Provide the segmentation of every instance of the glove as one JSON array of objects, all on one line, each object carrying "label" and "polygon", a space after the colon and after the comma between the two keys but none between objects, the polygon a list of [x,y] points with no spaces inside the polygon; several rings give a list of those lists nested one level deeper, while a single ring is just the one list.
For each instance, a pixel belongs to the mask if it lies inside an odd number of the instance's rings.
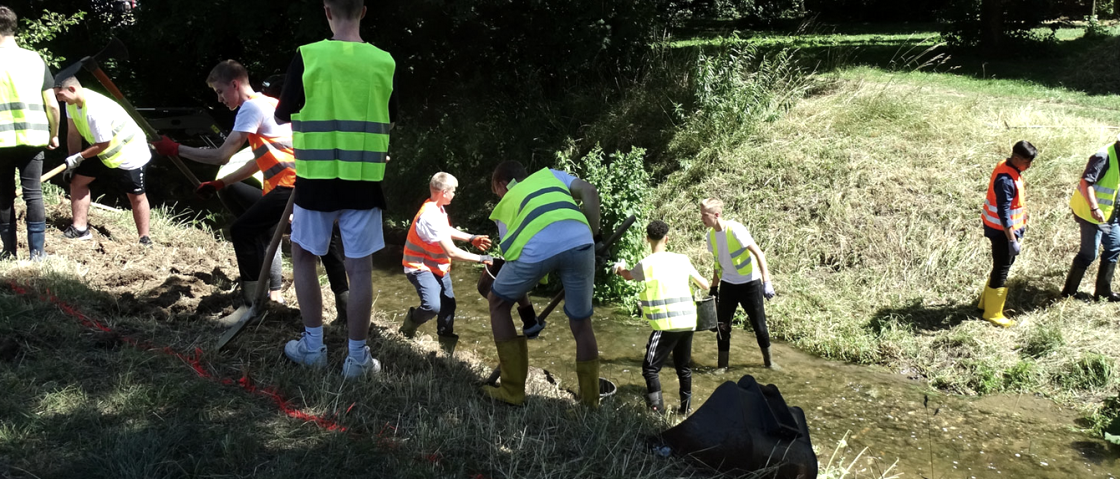
[{"label": "glove", "polygon": [[196,188],[195,195],[198,199],[204,200],[208,199],[214,195],[219,190],[224,189],[225,183],[219,179],[213,181],[203,182]]},{"label": "glove", "polygon": [[718,298],[718,285],[712,285],[709,290],[709,296],[713,297],[714,298]]},{"label": "glove", "polygon": [[764,290],[763,295],[766,300],[772,299],[776,294],[772,284],[769,280],[763,283]]},{"label": "glove", "polygon": [[472,235],[469,241],[471,245],[481,250],[485,250],[489,249],[491,245],[491,241],[487,235]]},{"label": "glove", "polygon": [[613,274],[619,274],[619,271],[627,268],[627,263],[623,260],[619,260],[611,266],[610,272]]},{"label": "glove", "polygon": [[84,160],[80,153],[76,153],[71,155],[64,160],[66,165],[66,171],[71,171],[78,167]]},{"label": "glove", "polygon": [[179,152],[180,144],[172,140],[165,135],[161,135],[161,139],[152,144],[156,152],[161,155],[168,156],[178,156]]},{"label": "glove", "polygon": [[493,264],[494,259],[492,255],[480,255],[480,258],[479,263],[481,263],[489,265]]},{"label": "glove", "polygon": [[1019,241],[1015,240],[1009,240],[1009,256],[1014,257],[1021,253],[1021,247]]}]

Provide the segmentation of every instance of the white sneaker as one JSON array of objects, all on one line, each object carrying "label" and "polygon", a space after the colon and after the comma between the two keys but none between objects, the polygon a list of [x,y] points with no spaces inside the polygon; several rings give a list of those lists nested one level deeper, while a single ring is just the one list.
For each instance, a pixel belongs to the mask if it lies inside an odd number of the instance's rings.
[{"label": "white sneaker", "polygon": [[306,340],[307,336],[305,332],[299,340],[291,340],[285,345],[284,352],[287,357],[298,364],[315,368],[325,368],[327,364],[326,346],[324,345],[317,350],[313,350],[307,346]]},{"label": "white sneaker", "polygon": [[359,361],[348,355],[343,365],[342,374],[345,379],[354,379],[369,374],[378,374],[381,370],[381,366],[378,360],[371,356],[369,347],[365,346],[364,360]]}]

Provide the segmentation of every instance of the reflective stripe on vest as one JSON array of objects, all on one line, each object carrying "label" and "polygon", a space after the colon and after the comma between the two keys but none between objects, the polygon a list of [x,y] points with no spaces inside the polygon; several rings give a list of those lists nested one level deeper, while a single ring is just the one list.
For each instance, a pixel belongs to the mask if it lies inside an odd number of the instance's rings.
[{"label": "reflective stripe on vest", "polygon": [[1020,172],[1011,166],[1006,158],[998,163],[991,174],[985,202],[982,209],[982,220],[985,225],[998,230],[1004,230],[1005,227],[999,217],[995,188],[995,179],[1002,174],[1008,174],[1015,184],[1016,194],[1009,205],[1010,227],[1012,231],[1017,233],[1026,225],[1026,214],[1024,184]]},{"label": "reflective stripe on vest", "polygon": [[[1117,157],[1116,144],[1114,143],[1107,148],[1108,160],[1108,166],[1103,178],[1099,178],[1097,182],[1091,185],[1100,210],[1106,221],[1111,219],[1117,197],[1117,191],[1120,187],[1120,164]],[[1082,195],[1079,188],[1075,188],[1069,204],[1077,216],[1093,224],[1101,223],[1093,218],[1090,205]]]},{"label": "reflective stripe on vest", "polygon": [[309,179],[339,179],[359,181],[379,181],[383,180],[388,148],[390,123],[388,104],[393,88],[394,61],[390,54],[366,43],[325,40],[299,48],[304,64],[303,85],[306,101],[300,112],[292,115],[293,139],[297,176]]},{"label": "reflective stripe on vest", "polygon": [[[742,246],[729,227],[725,227],[721,233],[725,234],[727,246],[730,250],[730,256],[732,263],[739,274],[743,276],[750,276],[753,272],[753,257],[747,247]],[[722,271],[722,267],[720,261],[720,246],[716,239],[717,232],[713,229],[709,229],[709,240],[712,245],[715,267],[718,273]]]},{"label": "reflective stripe on vest", "polygon": [[136,142],[145,141],[145,136],[137,134],[140,130],[133,120],[125,114],[123,110],[115,102],[111,105],[107,103],[114,101],[87,88],[84,92],[85,101],[84,114],[78,111],[77,105],[67,105],[67,113],[81,136],[90,144],[95,144],[94,138],[90,130],[87,115],[99,109],[103,110],[98,114],[108,114],[113,105],[116,105],[117,114],[112,123],[112,136],[107,148],[97,156],[108,168],[115,168],[121,165],[125,160],[123,151],[127,146]]},{"label": "reflective stripe on vest", "polygon": [[[421,239],[416,230],[417,223],[420,217],[432,209],[440,209],[434,201],[427,200],[415,216],[407,236],[402,263],[405,268],[428,271],[438,276],[442,277],[450,271],[451,259],[438,242],[428,243]],[[440,225],[450,229],[449,223]],[[446,215],[442,216],[446,221]]]},{"label": "reflective stripe on vest", "polygon": [[[247,136],[254,156],[254,160],[264,177],[262,193],[266,194],[276,187],[294,187],[296,177],[294,151],[292,143],[292,138],[287,136],[269,137],[250,132]],[[267,101],[274,111],[278,103],[277,99],[255,93],[250,99],[254,100],[261,99]]]},{"label": "reflective stripe on vest", "polygon": [[689,284],[692,267],[686,256],[664,252],[652,255],[642,260],[644,279],[644,288],[639,297],[643,316],[654,330],[669,331],[694,330],[696,325],[696,307]]},{"label": "reflective stripe on vest", "polygon": [[50,128],[43,98],[43,83],[45,64],[39,54],[19,47],[0,49],[0,147],[31,146],[45,146],[50,140]]},{"label": "reflective stripe on vest", "polygon": [[513,184],[499,202],[489,218],[500,221],[506,225],[507,233],[501,240],[500,246],[507,261],[515,261],[520,255],[522,249],[534,236],[550,224],[565,220],[576,220],[588,226],[588,221],[572,197],[569,189],[547,167],[531,175],[524,180]]}]

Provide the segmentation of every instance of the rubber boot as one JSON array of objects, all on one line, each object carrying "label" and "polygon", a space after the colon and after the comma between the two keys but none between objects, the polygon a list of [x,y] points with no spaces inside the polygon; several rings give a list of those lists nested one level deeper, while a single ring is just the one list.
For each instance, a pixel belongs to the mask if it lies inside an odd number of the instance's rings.
[{"label": "rubber boot", "polygon": [[522,336],[509,340],[495,342],[499,358],[500,370],[500,382],[497,387],[486,385],[482,386],[482,392],[492,398],[513,405],[519,406],[523,404],[525,397],[525,386],[528,373],[528,355],[526,338]]},{"label": "rubber boot", "polygon": [[763,359],[764,363],[764,367],[768,368],[772,368],[773,364],[770,352],[770,347],[761,348],[761,352]]},{"label": "rubber boot", "polygon": [[580,389],[580,403],[592,409],[597,409],[599,405],[600,394],[599,381],[599,359],[597,358],[592,360],[576,362],[576,369],[578,381]]},{"label": "rubber boot", "polygon": [[986,293],[988,289],[989,283],[986,282],[984,287],[983,287],[977,304],[977,308],[982,311],[985,309],[985,303]]},{"label": "rubber boot", "polygon": [[419,323],[414,320],[415,312],[415,307],[410,307],[398,332],[405,337],[411,339],[415,337],[415,333],[422,323]]},{"label": "rubber boot", "polygon": [[253,303],[259,281],[242,281],[242,294],[246,305],[251,306]]},{"label": "rubber boot", "polygon": [[691,398],[692,394],[691,391],[682,391],[679,393],[681,404],[677,412],[677,413],[681,415],[688,415],[691,411]]},{"label": "rubber boot", "polygon": [[45,258],[45,254],[44,247],[46,231],[46,222],[27,222],[27,229],[28,241],[30,252],[30,259],[33,261],[40,261]]},{"label": "rubber boot", "polygon": [[726,370],[728,369],[729,357],[729,351],[718,351],[718,357],[717,368]]},{"label": "rubber boot", "polygon": [[647,406],[654,412],[658,414],[664,414],[664,405],[661,391],[655,391],[657,392],[648,393],[646,397]]},{"label": "rubber boot", "polygon": [[348,321],[347,310],[348,306],[349,290],[335,293],[335,305],[337,314],[336,321],[345,325]]},{"label": "rubber boot", "polygon": [[449,357],[453,355],[459,338],[458,334],[452,334],[448,335],[439,335],[438,340],[441,350]]},{"label": "rubber boot", "polygon": [[17,249],[16,226],[14,222],[0,225],[0,243],[2,243],[2,250],[0,250],[0,260],[9,259],[13,259],[16,257]]},{"label": "rubber boot", "polygon": [[1003,314],[1003,310],[1009,288],[1003,287],[1001,288],[987,288],[985,304],[985,309],[982,318],[996,325],[1003,327],[1011,327],[1015,325],[1015,321],[1006,318]]},{"label": "rubber boot", "polygon": [[1102,260],[1100,264],[1096,285],[1095,297],[1097,300],[1104,299],[1110,302],[1120,302],[1120,294],[1114,293],[1111,287],[1112,281],[1116,267],[1116,263],[1109,263]]},{"label": "rubber boot", "polygon": [[1065,284],[1061,292],[1061,297],[1075,297],[1087,268],[1079,266],[1074,262],[1066,279]]}]

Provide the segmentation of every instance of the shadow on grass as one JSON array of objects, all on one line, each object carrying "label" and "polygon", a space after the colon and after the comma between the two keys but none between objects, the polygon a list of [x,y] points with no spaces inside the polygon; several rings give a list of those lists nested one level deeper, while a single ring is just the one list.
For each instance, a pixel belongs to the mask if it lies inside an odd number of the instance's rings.
[{"label": "shadow on grass", "polygon": [[[901,307],[882,307],[873,315],[867,326],[870,331],[876,334],[895,329],[899,326],[918,331],[929,332],[948,330],[967,320],[982,319],[981,311],[977,306],[979,291],[975,300],[964,304],[954,303],[935,305],[928,305],[920,298],[912,299]],[[1050,287],[1042,287],[1034,282],[1020,278],[1012,278],[1007,283],[1009,294],[1004,310],[1005,316],[1012,318],[1048,307],[1058,299],[1056,290]]]}]

